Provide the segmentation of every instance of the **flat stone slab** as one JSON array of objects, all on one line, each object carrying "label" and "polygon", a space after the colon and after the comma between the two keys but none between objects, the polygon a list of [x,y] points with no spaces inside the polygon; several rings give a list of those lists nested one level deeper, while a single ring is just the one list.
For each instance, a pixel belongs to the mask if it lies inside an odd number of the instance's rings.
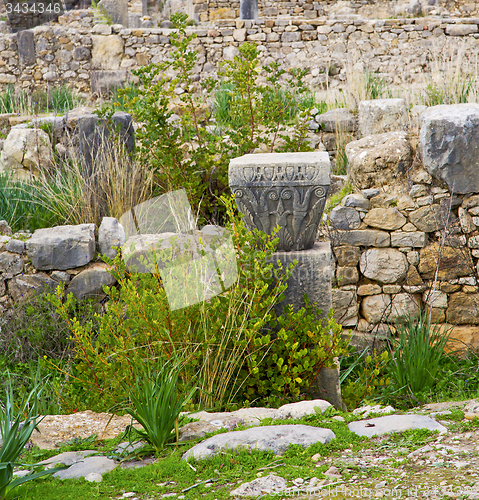
[{"label": "flat stone slab", "polygon": [[54,477],[61,479],[81,478],[86,476],[91,473],[95,473],[101,475],[111,471],[117,466],[116,462],[113,460],[103,456],[86,457],[85,459],[75,463],[68,468],[55,473]]},{"label": "flat stone slab", "polygon": [[286,404],[277,409],[273,415],[272,419],[299,419],[305,416],[312,415],[318,413],[323,413],[328,408],[332,406],[330,402],[320,399],[308,401],[303,401],[295,403]]},{"label": "flat stone slab", "polygon": [[441,433],[447,432],[446,428],[428,416],[409,414],[411,415],[394,415],[386,416],[365,420],[352,422],[348,424],[348,428],[353,432],[360,436],[370,437],[382,435],[395,432],[402,432],[411,429],[427,429],[433,431],[437,430]]},{"label": "flat stone slab", "polygon": [[277,454],[280,454],[287,450],[290,444],[297,444],[301,445],[305,448],[319,442],[326,444],[335,438],[335,434],[329,429],[303,425],[279,425],[277,426],[269,426],[257,427],[241,431],[236,431],[217,435],[207,439],[192,448],[185,453],[182,458],[187,460],[190,456],[199,459],[206,458],[214,455],[223,449],[235,449],[239,447],[245,447],[250,449],[265,450],[270,450]]},{"label": "flat stone slab", "polygon": [[71,452],[65,452],[55,456],[49,458],[40,462],[39,461],[39,465],[48,465],[57,466],[62,464],[68,466],[69,466],[84,459],[89,456],[98,453],[94,450],[83,450],[85,451]]}]

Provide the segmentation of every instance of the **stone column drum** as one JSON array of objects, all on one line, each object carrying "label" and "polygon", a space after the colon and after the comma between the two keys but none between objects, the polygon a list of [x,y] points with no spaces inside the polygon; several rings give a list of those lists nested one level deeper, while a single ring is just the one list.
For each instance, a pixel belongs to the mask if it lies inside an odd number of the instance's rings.
[{"label": "stone column drum", "polygon": [[[285,268],[294,260],[298,262],[287,282],[288,286],[284,300],[275,306],[276,313],[280,315],[286,305],[292,304],[295,311],[305,305],[303,297],[306,292],[312,304],[316,303],[322,317],[327,315],[331,306],[331,248],[329,242],[315,242],[318,228],[322,215],[330,182],[330,164],[328,152],[312,152],[310,153],[288,153],[250,154],[231,160],[229,167],[229,185],[234,194],[238,208],[243,213],[246,225],[251,229],[256,228],[270,235],[277,226],[281,227],[277,234],[279,238],[278,251],[273,254],[272,259],[275,264],[279,260]],[[343,409],[339,381],[339,371],[337,365],[332,368],[323,368],[315,383],[312,396],[328,400],[336,407]]]},{"label": "stone column drum", "polygon": [[324,207],[328,188],[330,184],[330,164],[328,152],[313,152],[311,153],[288,153],[250,154],[231,160],[229,167],[229,185],[235,196],[238,207],[245,215],[245,222],[250,229],[256,228],[270,234],[276,226],[280,225],[278,250],[288,251],[309,249],[313,247]]}]

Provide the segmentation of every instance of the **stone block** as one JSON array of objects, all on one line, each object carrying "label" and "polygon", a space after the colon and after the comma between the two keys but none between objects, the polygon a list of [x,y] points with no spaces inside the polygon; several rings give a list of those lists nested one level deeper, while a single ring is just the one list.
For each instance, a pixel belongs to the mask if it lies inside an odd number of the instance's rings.
[{"label": "stone block", "polygon": [[32,236],[27,242],[27,253],[34,267],[39,270],[48,270],[52,269],[61,270],[65,270],[83,266],[87,264],[93,259],[95,252],[95,224],[82,224],[75,226],[68,225],[36,230]]},{"label": "stone block", "polygon": [[434,204],[421,207],[418,209],[409,213],[409,220],[421,231],[428,233],[440,230],[444,228],[445,210],[439,204]]},{"label": "stone block", "polygon": [[406,256],[398,250],[391,248],[373,248],[365,251],[361,256],[360,265],[360,269],[363,275],[368,278],[385,284],[401,282],[405,278],[409,265]]},{"label": "stone block", "polygon": [[414,295],[407,293],[398,293],[392,297],[390,312],[387,320],[391,322],[402,322],[406,321],[410,318],[418,317],[421,311],[421,302],[419,298]]},{"label": "stone block", "polygon": [[422,248],[426,246],[427,238],[426,233],[417,231],[411,232],[405,232],[401,231],[391,233],[391,247],[407,247]]},{"label": "stone block", "polygon": [[393,131],[407,131],[408,120],[405,99],[374,99],[376,100],[360,101],[358,108],[358,114],[359,130],[362,136],[368,136],[374,134],[380,134]]},{"label": "stone block", "polygon": [[119,70],[121,61],[123,55],[124,43],[122,37],[118,35],[92,35],[91,69],[98,70]]},{"label": "stone block", "polygon": [[297,259],[298,263],[294,269],[292,275],[287,281],[288,288],[284,292],[285,299],[274,307],[277,314],[281,314],[286,305],[292,304],[295,311],[296,311],[305,305],[303,297],[305,293],[307,293],[311,304],[317,303],[317,310],[321,311],[321,316],[326,316],[332,307],[331,298],[331,281],[332,277],[331,260],[332,255],[330,244],[325,242],[316,242],[312,248],[307,250],[286,252],[275,252],[272,256],[271,260],[274,264],[279,260],[282,264],[284,269]]},{"label": "stone block", "polygon": [[358,321],[358,316],[359,306],[356,293],[350,290],[332,289],[332,307],[334,315],[334,319],[343,326],[355,326]]},{"label": "stone block", "polygon": [[0,272],[4,273],[13,274],[13,275],[22,273],[24,270],[24,260],[22,256],[17,253],[7,252],[0,252]]},{"label": "stone block", "polygon": [[336,271],[336,279],[339,286],[343,286],[351,284],[354,284],[358,282],[359,278],[358,272],[356,267],[338,267]]},{"label": "stone block", "polygon": [[[441,105],[430,108],[424,113],[421,127],[419,147],[423,162],[429,173],[445,182],[455,194],[461,194],[479,192],[478,158],[479,154],[479,104],[456,104],[454,105]],[[477,25],[466,25],[473,26],[477,29]]]},{"label": "stone block", "polygon": [[34,35],[32,31],[28,30],[23,30],[16,33],[19,60],[22,67],[34,65],[36,62]]},{"label": "stone block", "polygon": [[436,268],[438,268],[438,280],[452,280],[459,277],[468,276],[474,273],[474,266],[471,257],[469,248],[456,248],[445,246],[441,249],[439,243],[434,243],[420,250],[420,259],[418,267],[418,271],[424,279],[434,279],[436,272]]},{"label": "stone block", "polygon": [[364,229],[366,230],[356,230],[341,232],[338,235],[339,244],[342,245],[363,246],[386,247],[390,245],[390,234],[384,231]]},{"label": "stone block", "polygon": [[479,324],[479,294],[467,294],[462,292],[452,293],[449,297],[448,306],[446,313],[448,323],[456,325],[475,325]]},{"label": "stone block", "polygon": [[464,36],[472,34],[478,33],[478,28],[477,24],[446,24],[446,34],[452,36]]},{"label": "stone block", "polygon": [[116,256],[117,252],[113,247],[120,247],[125,243],[126,239],[125,230],[118,222],[116,218],[112,217],[103,217],[98,233],[98,243],[100,254],[104,255],[112,259]]},{"label": "stone block", "polygon": [[360,253],[360,249],[357,247],[339,246],[335,246],[333,250],[337,260],[338,266],[344,266],[348,267],[351,266],[355,266],[359,263]]},{"label": "stone block", "polygon": [[358,229],[361,224],[361,220],[358,211],[354,208],[350,207],[338,206],[331,210],[330,215],[330,221],[332,226],[337,229],[346,231],[351,230]]},{"label": "stone block", "polygon": [[356,117],[354,115],[349,109],[345,108],[331,109],[325,113],[316,115],[315,119],[322,127],[325,132],[335,133],[354,132],[357,127]]},{"label": "stone block", "polygon": [[349,171],[350,179],[353,184],[361,189],[366,189],[392,183],[408,170],[412,163],[413,157],[412,158],[413,151],[408,141],[406,132],[390,132],[382,134],[371,135],[357,141],[352,141],[346,145],[346,153],[349,164]]},{"label": "stone block", "polygon": [[25,243],[23,240],[15,239],[11,239],[6,245],[5,247],[8,252],[16,253],[18,254],[22,254],[25,249]]},{"label": "stone block", "polygon": [[116,280],[109,271],[108,267],[104,264],[99,263],[94,265],[91,267],[82,271],[72,279],[66,291],[66,295],[72,293],[78,301],[87,298],[95,298],[104,297],[103,286],[113,286],[116,282]]},{"label": "stone block", "polygon": [[35,294],[44,293],[54,293],[59,284],[44,273],[39,273],[31,275],[19,275],[14,277],[8,281],[8,290],[14,301],[19,302],[28,298]]},{"label": "stone block", "polygon": [[364,222],[369,226],[379,229],[388,230],[397,230],[406,224],[407,220],[396,208],[392,207],[390,208],[374,208],[369,211],[364,218]]},{"label": "stone block", "polygon": [[391,299],[389,294],[378,294],[376,295],[370,295],[363,298],[361,305],[361,315],[371,324],[375,324],[386,321],[390,312]]}]

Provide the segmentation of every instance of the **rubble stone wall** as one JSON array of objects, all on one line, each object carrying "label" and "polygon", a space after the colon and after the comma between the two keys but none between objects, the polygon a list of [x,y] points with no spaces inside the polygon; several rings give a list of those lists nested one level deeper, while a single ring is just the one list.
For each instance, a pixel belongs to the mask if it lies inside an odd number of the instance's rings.
[{"label": "rubble stone wall", "polygon": [[[195,71],[200,78],[212,75],[219,61],[233,58],[239,45],[245,41],[256,42],[261,52],[261,61],[266,63],[278,60],[287,68],[302,67],[311,70],[306,82],[314,88],[339,86],[346,81],[348,64],[353,74],[367,68],[387,78],[389,84],[424,83],[426,74],[435,71],[450,72],[459,64],[463,73],[475,74],[475,63],[479,55],[479,19],[473,18],[355,20],[343,21],[320,17],[312,19],[304,17],[277,17],[256,22],[231,19],[215,21],[210,27],[194,27],[197,38],[194,42],[200,56]],[[41,26],[32,30],[33,37],[8,34],[0,34],[0,86],[11,84],[27,88],[65,84],[73,86],[82,91],[101,89],[103,84],[125,82],[130,76],[130,71],[146,64],[164,61],[171,49],[170,37],[171,30],[164,28],[125,29],[119,25],[93,25],[93,17],[86,11],[72,11],[59,19],[60,24],[53,26]]]}]

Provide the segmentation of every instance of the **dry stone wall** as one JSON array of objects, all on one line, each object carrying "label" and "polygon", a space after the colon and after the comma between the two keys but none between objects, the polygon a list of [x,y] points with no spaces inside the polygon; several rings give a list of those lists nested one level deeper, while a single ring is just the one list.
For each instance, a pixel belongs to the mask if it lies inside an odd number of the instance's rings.
[{"label": "dry stone wall", "polygon": [[[342,86],[345,82],[348,65],[352,74],[368,68],[387,78],[392,83],[424,83],[424,75],[434,69],[451,71],[451,65],[460,64],[463,72],[472,71],[479,54],[479,19],[435,18],[365,20],[337,20],[325,18],[279,17],[254,22],[235,19],[219,20],[207,27],[198,26],[193,29],[198,38],[193,42],[199,54],[198,63],[194,70],[199,79],[209,76],[216,71],[219,60],[234,58],[240,44],[246,41],[257,43],[261,52],[260,59],[265,63],[279,60],[286,68],[301,67],[311,70],[306,81],[314,88]],[[11,84],[28,88],[51,85],[67,84],[83,91],[96,91],[113,84],[117,85],[130,79],[130,71],[146,64],[164,61],[171,49],[169,36],[172,31],[166,28],[125,29],[120,25],[97,24],[89,11],[72,11],[59,18],[60,24],[52,26],[40,26],[31,31],[32,35],[0,34],[0,86]]]}]

